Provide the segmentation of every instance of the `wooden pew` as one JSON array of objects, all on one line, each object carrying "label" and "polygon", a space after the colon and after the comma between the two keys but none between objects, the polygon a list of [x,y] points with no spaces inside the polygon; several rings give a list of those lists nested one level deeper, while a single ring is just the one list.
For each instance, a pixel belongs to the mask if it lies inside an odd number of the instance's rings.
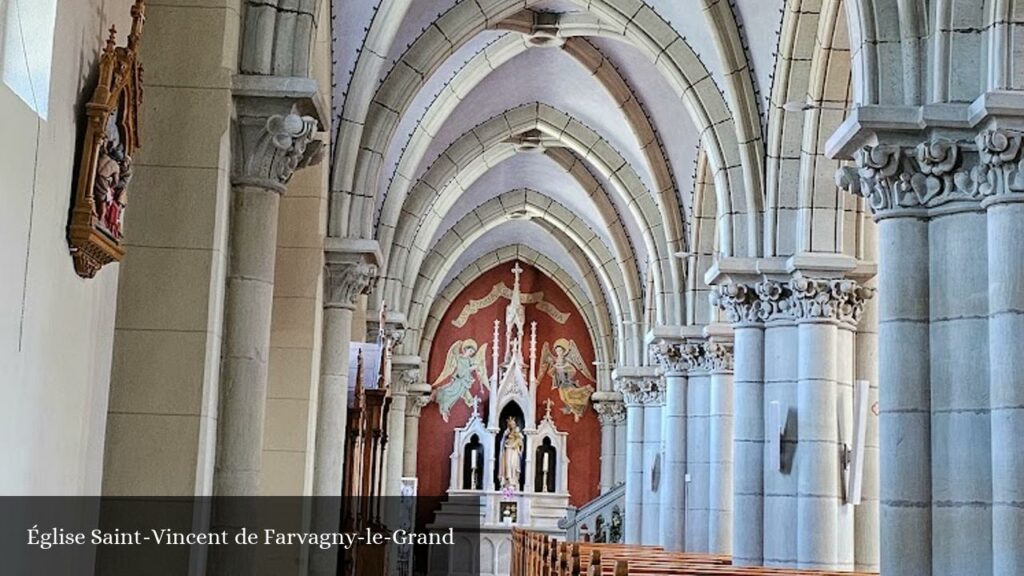
[{"label": "wooden pew", "polygon": [[665,575],[694,576],[877,576],[877,574],[812,570],[733,566],[729,556],[670,552],[658,547],[559,541],[545,534],[517,529],[513,531],[513,545],[511,557],[511,576],[656,576]]}]

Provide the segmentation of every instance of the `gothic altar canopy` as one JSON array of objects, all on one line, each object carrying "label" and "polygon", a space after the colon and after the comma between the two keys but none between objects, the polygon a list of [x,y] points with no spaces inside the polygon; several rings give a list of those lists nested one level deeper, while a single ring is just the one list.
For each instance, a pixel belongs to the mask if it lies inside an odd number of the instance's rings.
[{"label": "gothic altar canopy", "polygon": [[[568,480],[567,433],[557,428],[551,413],[554,402],[549,399],[538,405],[537,323],[527,319],[520,284],[521,267],[517,262],[512,269],[514,283],[503,320],[495,318],[492,341],[477,348],[476,343],[455,342],[442,375],[464,373],[467,377],[478,376],[488,389],[486,401],[472,394],[469,386],[447,394],[455,397],[447,399],[441,391],[435,398],[444,415],[446,403],[461,399],[472,405],[472,412],[466,425],[455,428],[448,495],[480,496],[482,525],[496,527],[526,526],[555,530],[569,503]],[[443,509],[437,519],[442,523],[445,513]]]}]

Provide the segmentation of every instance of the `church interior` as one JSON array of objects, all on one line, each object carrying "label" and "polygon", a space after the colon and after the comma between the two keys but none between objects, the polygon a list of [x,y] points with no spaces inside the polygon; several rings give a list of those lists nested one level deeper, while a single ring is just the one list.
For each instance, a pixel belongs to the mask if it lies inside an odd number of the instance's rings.
[{"label": "church interior", "polygon": [[[217,548],[183,550],[160,574],[569,576],[579,574],[1023,576],[1024,562],[1024,0],[0,0],[0,181],[6,203],[0,230],[0,496],[214,498],[213,525],[233,522],[222,497],[316,497],[343,504],[317,508],[298,521],[308,531],[477,526],[471,555],[410,546],[278,553],[259,563]],[[383,501],[410,502],[408,509],[381,512]]]}]

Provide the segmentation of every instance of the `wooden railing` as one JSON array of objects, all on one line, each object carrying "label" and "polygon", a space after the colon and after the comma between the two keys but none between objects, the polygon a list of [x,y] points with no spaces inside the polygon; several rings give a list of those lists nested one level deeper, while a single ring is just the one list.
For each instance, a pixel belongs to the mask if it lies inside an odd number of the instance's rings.
[{"label": "wooden railing", "polygon": [[544,534],[516,529],[512,536],[513,541],[510,576],[653,576],[657,575],[712,576],[870,576],[866,573],[732,566],[730,556],[669,552],[658,547],[559,541]]}]

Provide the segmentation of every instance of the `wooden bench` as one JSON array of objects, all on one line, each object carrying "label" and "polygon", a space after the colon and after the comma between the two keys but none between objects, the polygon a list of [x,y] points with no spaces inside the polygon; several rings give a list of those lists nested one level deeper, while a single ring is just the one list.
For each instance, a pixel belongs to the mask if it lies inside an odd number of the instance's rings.
[{"label": "wooden bench", "polygon": [[730,557],[718,555],[670,552],[659,547],[560,541],[545,534],[519,529],[514,529],[510,576],[660,576],[669,574],[683,576],[878,576],[874,574],[812,570],[733,566]]}]

